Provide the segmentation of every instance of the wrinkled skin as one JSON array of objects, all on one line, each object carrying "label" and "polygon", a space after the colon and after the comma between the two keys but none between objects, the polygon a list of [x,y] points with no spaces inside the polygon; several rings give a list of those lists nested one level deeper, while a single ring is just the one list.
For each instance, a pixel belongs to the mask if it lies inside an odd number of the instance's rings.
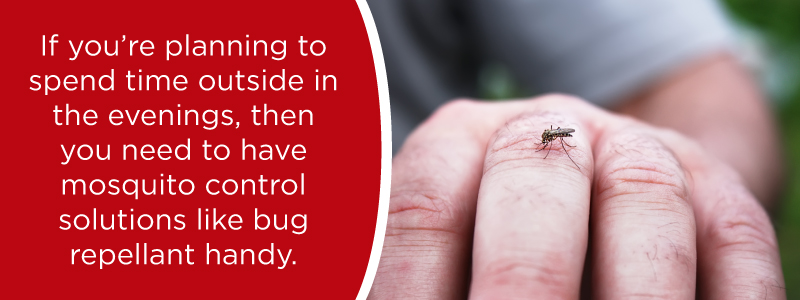
[{"label": "wrinkled skin", "polygon": [[[682,135],[599,109],[582,100],[560,95],[549,95],[530,100],[490,103],[459,100],[442,107],[411,135],[394,160],[389,220],[378,271],[369,299],[579,299],[583,279],[584,293],[595,299],[694,299],[786,299],[775,234],[767,214],[733,169],[705,152],[699,145]],[[566,141],[576,148],[565,148],[580,169],[571,162],[557,140],[546,160],[543,152],[536,152],[542,131],[550,126],[577,129]]]}]

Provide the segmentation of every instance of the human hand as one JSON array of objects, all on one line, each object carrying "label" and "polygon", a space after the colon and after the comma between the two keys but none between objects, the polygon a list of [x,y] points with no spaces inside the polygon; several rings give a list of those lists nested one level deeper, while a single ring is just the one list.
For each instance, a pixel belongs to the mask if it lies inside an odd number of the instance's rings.
[{"label": "human hand", "polygon": [[[706,299],[732,299],[736,298],[785,299],[776,238],[768,217],[732,169],[707,154],[693,142],[672,131],[658,129],[632,119],[612,114],[568,96],[552,95],[525,101],[494,103],[457,101],[443,107],[411,135],[394,160],[389,220],[378,272],[369,297],[373,299],[396,298],[437,299],[471,298],[578,299],[585,262],[591,278],[591,294],[598,299],[643,298]],[[543,129],[553,126],[576,129],[574,136],[565,140],[575,147],[564,151],[557,139],[546,160],[544,152],[536,152]]]}]

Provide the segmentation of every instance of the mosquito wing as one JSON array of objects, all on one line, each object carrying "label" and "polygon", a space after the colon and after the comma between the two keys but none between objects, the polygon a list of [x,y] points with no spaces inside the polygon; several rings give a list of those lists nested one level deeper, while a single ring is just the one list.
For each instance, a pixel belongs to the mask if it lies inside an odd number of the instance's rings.
[{"label": "mosquito wing", "polygon": [[559,128],[551,130],[551,133],[555,135],[560,134],[565,134],[574,133],[575,131],[575,129],[569,128]]}]

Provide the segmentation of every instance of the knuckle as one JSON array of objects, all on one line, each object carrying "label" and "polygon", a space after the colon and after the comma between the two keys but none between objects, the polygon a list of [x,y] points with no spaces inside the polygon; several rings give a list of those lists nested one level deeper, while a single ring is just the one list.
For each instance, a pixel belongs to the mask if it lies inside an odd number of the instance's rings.
[{"label": "knuckle", "polygon": [[[555,261],[551,260],[536,261],[519,257],[512,257],[498,258],[492,261],[480,274],[481,284],[496,287],[505,287],[507,288],[516,286],[523,287],[530,286],[533,282],[537,286],[544,286],[548,287],[549,291],[540,291],[544,293],[557,295],[573,289],[574,275],[570,269],[562,267],[568,259],[562,255],[557,254],[553,254]],[[562,265],[556,262],[564,262]]]},{"label": "knuckle", "polygon": [[739,184],[732,184],[719,190],[717,202],[714,207],[714,213],[705,229],[709,240],[715,248],[732,251],[760,251],[766,253],[771,253],[777,251],[777,243],[773,228],[765,211],[743,186]]},{"label": "knuckle", "polygon": [[465,133],[470,131],[468,125],[475,121],[481,116],[476,113],[481,111],[481,108],[484,104],[471,100],[460,99],[451,101],[439,107],[410,134],[404,144],[404,148],[409,147],[405,145],[414,145],[418,146],[432,141],[436,141],[443,138],[450,139],[457,137],[463,138]]},{"label": "knuckle", "polygon": [[659,193],[670,200],[681,200],[688,203],[688,194],[686,186],[681,174],[669,167],[657,162],[645,161],[628,161],[611,167],[604,179],[598,183],[598,195],[605,199],[631,194],[637,194],[645,192]]},{"label": "knuckle", "polygon": [[[550,112],[542,112],[531,114],[523,114],[505,124],[496,131],[487,150],[484,166],[484,174],[498,173],[523,167],[544,165],[551,166],[557,170],[567,169],[574,173],[576,169],[572,161],[579,165],[587,165],[586,161],[590,156],[583,147],[571,147],[563,149],[559,141],[552,141],[559,146],[554,146],[548,155],[554,159],[544,160],[545,154],[537,151],[541,144],[542,130],[554,124],[564,126],[569,123],[565,117],[559,114]],[[571,160],[565,164],[559,157]],[[571,142],[567,136],[566,143],[576,143],[579,141]]]},{"label": "knuckle", "polygon": [[635,160],[644,159],[652,161],[662,161],[676,166],[680,165],[677,159],[670,149],[665,146],[660,140],[653,136],[643,132],[627,132],[614,135],[609,142],[608,152],[613,152],[618,154],[623,158],[630,160]]},{"label": "knuckle", "polygon": [[490,147],[487,152],[484,168],[484,173],[487,173],[501,165],[513,164],[518,163],[534,156],[533,150],[536,149],[537,140],[533,134],[514,134],[510,132],[504,132],[501,130],[496,135]]},{"label": "knuckle", "polygon": [[[400,188],[393,190],[390,201],[389,222],[387,226],[387,236],[399,236],[420,235],[436,237],[444,235],[459,234],[465,229],[465,208],[454,204],[456,196],[441,192],[441,189],[433,187],[424,187],[425,183],[417,183],[422,187]],[[439,239],[433,239],[428,242],[434,242]]]},{"label": "knuckle", "polygon": [[673,153],[659,141],[654,138],[636,133],[631,134],[622,134],[612,139],[605,155],[612,155],[597,184],[597,193],[600,199],[608,200],[625,195],[648,193],[656,196],[651,198],[659,204],[664,204],[675,210],[682,210],[691,206],[689,202],[689,190],[683,169]]}]

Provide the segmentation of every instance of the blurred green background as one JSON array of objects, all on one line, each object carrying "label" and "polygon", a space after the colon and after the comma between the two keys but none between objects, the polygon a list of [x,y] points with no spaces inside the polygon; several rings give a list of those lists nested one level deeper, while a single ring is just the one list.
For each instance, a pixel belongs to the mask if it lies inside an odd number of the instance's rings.
[{"label": "blurred green background", "polygon": [[800,299],[800,117],[800,76],[797,75],[800,70],[800,0],[723,0],[730,14],[740,28],[745,40],[750,40],[763,58],[761,62],[761,72],[757,72],[766,90],[774,100],[774,109],[779,121],[786,157],[787,174],[786,187],[781,207],[774,216],[775,225],[779,239],[783,268],[785,275],[788,299]]}]

